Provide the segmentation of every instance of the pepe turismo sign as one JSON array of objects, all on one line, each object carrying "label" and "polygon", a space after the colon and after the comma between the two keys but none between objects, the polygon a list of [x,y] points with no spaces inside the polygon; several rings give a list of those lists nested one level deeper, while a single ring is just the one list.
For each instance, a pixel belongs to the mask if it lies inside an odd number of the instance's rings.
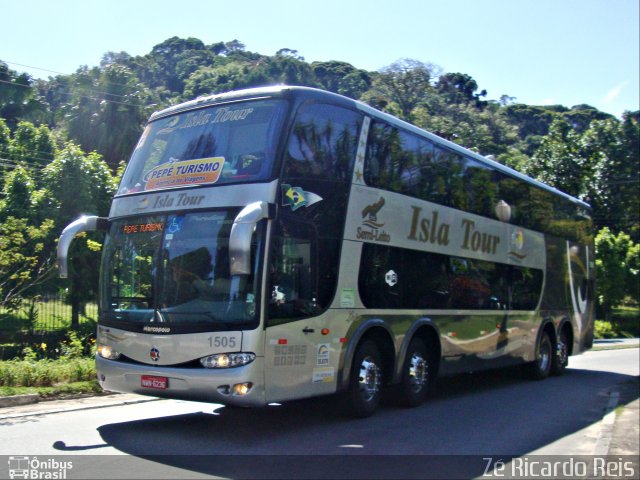
[{"label": "pepe turismo sign", "polygon": [[223,167],[225,159],[222,157],[207,158],[174,162],[157,166],[151,170],[144,176],[145,186],[145,190],[152,190],[186,185],[197,184],[213,183],[217,182]]}]

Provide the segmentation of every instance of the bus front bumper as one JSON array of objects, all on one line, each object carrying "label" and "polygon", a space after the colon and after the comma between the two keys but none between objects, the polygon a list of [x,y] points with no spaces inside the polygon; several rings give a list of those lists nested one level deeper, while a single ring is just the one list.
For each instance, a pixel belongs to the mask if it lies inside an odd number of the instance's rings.
[{"label": "bus front bumper", "polygon": [[262,406],[266,405],[263,379],[264,357],[258,357],[248,365],[227,369],[181,368],[145,365],[111,360],[96,356],[96,368],[98,380],[102,388],[108,391],[131,393],[156,397],[239,406]]}]

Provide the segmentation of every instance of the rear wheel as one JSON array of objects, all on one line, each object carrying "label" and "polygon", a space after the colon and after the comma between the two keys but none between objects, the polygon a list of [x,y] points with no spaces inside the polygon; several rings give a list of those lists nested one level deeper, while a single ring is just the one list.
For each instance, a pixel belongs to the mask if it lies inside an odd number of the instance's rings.
[{"label": "rear wheel", "polygon": [[350,374],[349,384],[346,395],[348,410],[351,415],[358,418],[362,418],[370,416],[374,413],[380,403],[382,384],[382,365],[380,352],[375,342],[371,340],[365,340],[358,348],[355,354]]},{"label": "rear wheel", "polygon": [[536,348],[536,359],[527,365],[527,372],[530,377],[535,380],[541,380],[549,376],[551,370],[553,358],[553,349],[551,340],[547,332],[542,332],[538,340]]},{"label": "rear wheel", "polygon": [[551,374],[558,376],[563,374],[568,365],[569,349],[569,335],[564,327],[560,332],[557,346],[554,352],[551,370]]},{"label": "rear wheel", "polygon": [[423,341],[419,338],[415,338],[410,341],[402,371],[402,375],[398,399],[402,405],[410,407],[416,407],[423,403],[428,395],[432,379],[433,371],[433,366],[429,354]]}]

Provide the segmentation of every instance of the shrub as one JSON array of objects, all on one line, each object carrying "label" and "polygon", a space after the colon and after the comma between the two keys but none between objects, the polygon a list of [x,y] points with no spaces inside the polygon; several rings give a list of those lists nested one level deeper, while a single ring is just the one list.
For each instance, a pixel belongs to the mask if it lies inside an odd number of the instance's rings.
[{"label": "shrub", "polygon": [[38,361],[20,360],[0,361],[0,386],[11,387],[26,387],[53,386],[57,384],[81,381],[95,380],[95,367],[93,358],[62,358],[57,360],[42,360]]},{"label": "shrub", "polygon": [[612,322],[604,320],[595,320],[595,326],[594,335],[596,339],[603,339],[618,338],[619,334],[616,327],[614,326]]}]

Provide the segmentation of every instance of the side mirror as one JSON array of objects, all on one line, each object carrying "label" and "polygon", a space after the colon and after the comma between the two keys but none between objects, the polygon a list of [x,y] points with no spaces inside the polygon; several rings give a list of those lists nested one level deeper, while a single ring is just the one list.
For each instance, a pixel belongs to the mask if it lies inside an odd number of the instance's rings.
[{"label": "side mirror", "polygon": [[59,270],[59,278],[68,278],[68,250],[76,234],[82,232],[87,231],[106,230],[109,222],[106,218],[94,216],[82,216],[64,228],[59,238],[57,249],[57,254]]},{"label": "side mirror", "polygon": [[258,222],[265,218],[270,218],[269,209],[269,204],[263,201],[259,201],[250,204],[243,208],[235,219],[231,229],[229,244],[230,266],[230,271],[231,275],[249,275],[251,272],[251,242],[254,230]]}]

